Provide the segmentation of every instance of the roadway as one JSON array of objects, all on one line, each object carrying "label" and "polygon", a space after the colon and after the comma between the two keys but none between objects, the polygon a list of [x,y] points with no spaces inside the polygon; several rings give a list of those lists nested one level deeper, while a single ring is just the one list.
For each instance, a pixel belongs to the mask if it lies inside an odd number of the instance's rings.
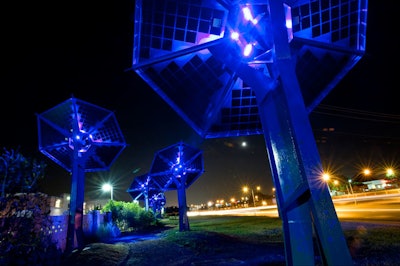
[{"label": "roadway", "polygon": [[339,219],[353,219],[357,220],[380,221],[400,221],[400,193],[394,194],[387,194],[369,195],[358,197],[353,197],[333,199],[335,209]]},{"label": "roadway", "polygon": [[[380,222],[400,222],[400,190],[394,190],[389,193],[366,193],[333,197],[333,201],[337,215],[340,220],[358,220]],[[268,206],[253,207],[200,211],[189,211],[188,216],[223,215],[241,215],[278,217],[277,205],[270,205]]]}]

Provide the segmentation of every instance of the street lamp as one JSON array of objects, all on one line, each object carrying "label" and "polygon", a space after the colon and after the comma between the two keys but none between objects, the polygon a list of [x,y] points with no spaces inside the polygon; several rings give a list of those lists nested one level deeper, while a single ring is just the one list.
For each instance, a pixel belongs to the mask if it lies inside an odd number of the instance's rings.
[{"label": "street lamp", "polygon": [[355,194],[354,193],[352,186],[352,179],[348,179],[349,186],[350,188],[351,194]]},{"label": "street lamp", "polygon": [[[250,189],[246,186],[244,186],[242,190],[243,190],[243,191],[246,196],[249,190]],[[246,197],[247,200],[247,195]],[[254,202],[254,197],[253,200]]]},{"label": "street lamp", "polygon": [[328,188],[329,194],[332,196],[330,188],[328,182],[330,178],[330,175],[328,173],[324,173],[322,177],[325,181]]},{"label": "street lamp", "polygon": [[[256,207],[255,197],[253,189],[251,189],[251,191],[253,202],[254,207]],[[244,188],[243,186],[243,192],[246,193],[247,193],[249,189],[246,185]],[[261,187],[259,186],[257,186],[256,189],[258,191],[260,191]]]},{"label": "street lamp", "polygon": [[103,184],[102,189],[102,190],[106,192],[110,191],[110,197],[112,202],[113,198],[113,186],[111,184],[107,183],[105,184]]},{"label": "street lamp", "polygon": [[357,204],[356,195],[354,193],[352,186],[352,179],[348,179],[349,186],[351,191],[352,196],[353,194],[354,199],[354,203]]},{"label": "street lamp", "polygon": [[390,178],[395,176],[395,173],[393,169],[391,168],[387,168],[386,171],[386,177],[389,177]]},{"label": "street lamp", "polygon": [[363,174],[366,176],[370,175],[371,174],[371,170],[367,168],[363,170]]}]

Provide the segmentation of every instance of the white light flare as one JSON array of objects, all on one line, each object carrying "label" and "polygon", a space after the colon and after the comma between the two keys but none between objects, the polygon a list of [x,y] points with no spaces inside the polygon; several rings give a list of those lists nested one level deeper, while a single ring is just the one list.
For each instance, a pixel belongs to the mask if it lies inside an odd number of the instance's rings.
[{"label": "white light flare", "polygon": [[244,16],[244,19],[248,21],[251,21],[254,25],[257,24],[258,21],[253,17],[252,13],[249,8],[250,7],[243,7],[242,11]]},{"label": "white light flare", "polygon": [[231,39],[235,41],[238,41],[239,39],[239,33],[235,31],[234,30],[231,34]]},{"label": "white light flare", "polygon": [[253,49],[253,45],[251,44],[247,44],[244,49],[243,51],[243,55],[246,57],[247,57],[252,53]]}]

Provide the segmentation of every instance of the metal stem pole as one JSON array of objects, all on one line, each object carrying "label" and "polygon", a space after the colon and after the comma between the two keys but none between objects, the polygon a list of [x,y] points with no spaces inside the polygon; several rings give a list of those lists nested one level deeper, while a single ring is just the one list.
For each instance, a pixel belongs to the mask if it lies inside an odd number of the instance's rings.
[{"label": "metal stem pole", "polygon": [[256,205],[254,193],[253,189],[251,190],[252,194],[253,202],[254,207],[256,207]]}]

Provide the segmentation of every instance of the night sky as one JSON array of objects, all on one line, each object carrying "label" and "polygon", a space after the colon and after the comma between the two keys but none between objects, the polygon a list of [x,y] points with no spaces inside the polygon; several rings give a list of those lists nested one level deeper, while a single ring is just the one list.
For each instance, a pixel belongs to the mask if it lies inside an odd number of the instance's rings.
[{"label": "night sky", "polygon": [[[2,98],[1,111],[2,125],[0,147],[8,149],[19,149],[27,157],[33,156],[48,162],[47,175],[41,183],[41,191],[56,196],[62,193],[70,193],[70,175],[62,168],[51,161],[38,151],[38,140],[37,115],[72,97],[80,99],[115,112],[117,120],[128,145],[112,166],[110,171],[88,173],[85,177],[85,197],[93,199],[110,197],[99,189],[104,181],[111,181],[114,185],[114,199],[130,201],[131,197],[126,191],[136,176],[147,173],[150,169],[154,154],[159,150],[181,141],[203,150],[205,172],[187,191],[188,204],[205,203],[210,200],[240,196],[243,185],[252,187],[259,186],[264,194],[272,194],[272,180],[263,136],[203,140],[134,72],[125,70],[131,67],[133,42],[133,19],[134,1],[91,1],[10,1],[2,6],[2,71],[1,78]],[[367,38],[367,51],[364,57],[310,115],[310,119],[323,163],[349,176],[354,175],[358,168],[367,164],[378,168],[388,164],[398,165],[400,141],[400,111],[397,93],[398,74],[393,71],[398,48],[391,32],[395,32],[395,12],[392,6],[370,1]],[[176,205],[176,191],[167,192],[167,205]],[[246,148],[241,145],[242,141],[248,142]],[[324,131],[331,127],[334,131]]]}]

